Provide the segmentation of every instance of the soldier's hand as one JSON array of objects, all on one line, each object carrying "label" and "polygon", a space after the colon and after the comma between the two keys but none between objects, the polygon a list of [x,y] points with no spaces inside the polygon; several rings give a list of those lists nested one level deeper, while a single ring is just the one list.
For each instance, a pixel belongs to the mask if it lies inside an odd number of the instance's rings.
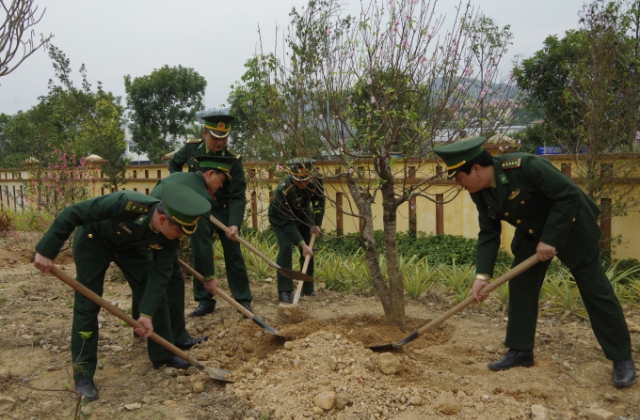
[{"label": "soldier's hand", "polygon": [[302,250],[303,257],[307,257],[308,256],[313,257],[313,250],[306,244],[305,244],[301,246]]},{"label": "soldier's hand", "polygon": [[557,252],[556,248],[541,241],[537,244],[536,252],[541,262],[542,261],[546,261],[552,259],[557,253]]},{"label": "soldier's hand", "polygon": [[238,226],[234,226],[236,225],[232,226],[229,226],[225,233],[228,239],[235,241],[237,241],[236,235],[237,236],[239,232]]},{"label": "soldier's hand", "polygon": [[49,273],[51,270],[53,266],[53,260],[43,256],[40,254],[36,252],[35,256],[34,257],[34,266],[40,271],[45,273]]},{"label": "soldier's hand", "polygon": [[209,280],[208,280],[203,283],[206,290],[213,295],[216,295],[217,289],[219,286],[219,279],[214,278]]},{"label": "soldier's hand", "polygon": [[477,303],[484,301],[489,295],[486,293],[480,293],[480,291],[489,283],[485,280],[476,278],[472,287],[472,294]]},{"label": "soldier's hand", "polygon": [[141,316],[138,318],[138,322],[143,325],[144,328],[135,328],[135,332],[140,336],[144,338],[148,338],[152,335],[153,331],[153,327],[151,319],[144,316]]},{"label": "soldier's hand", "polygon": [[321,231],[321,227],[316,225],[315,225],[311,227],[310,232],[313,235],[320,235]]}]

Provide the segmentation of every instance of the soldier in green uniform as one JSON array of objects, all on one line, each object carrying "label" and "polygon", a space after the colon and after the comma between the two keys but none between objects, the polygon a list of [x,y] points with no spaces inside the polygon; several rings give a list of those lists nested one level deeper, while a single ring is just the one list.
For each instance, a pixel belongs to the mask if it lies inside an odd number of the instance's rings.
[{"label": "soldier in green uniform", "polygon": [[493,156],[481,147],[486,139],[481,137],[463,142],[435,148],[434,152],[445,161],[450,178],[455,177],[455,182],[468,191],[478,210],[480,229],[476,253],[477,275],[471,291],[478,302],[485,299],[487,295],[479,293],[493,274],[496,257],[500,245],[501,221],[505,221],[516,227],[511,247],[514,256],[513,267],[537,252],[541,261],[509,282],[509,312],[505,345],[509,350],[501,359],[488,365],[491,370],[503,370],[518,366],[530,367],[534,364],[533,352],[538,309],[539,294],[550,262],[555,255],[569,268],[579,289],[595,335],[607,358],[613,361],[613,385],[619,387],[631,386],[636,380],[634,363],[631,357],[631,343],[628,328],[620,305],[600,262],[599,247],[601,231],[598,225],[599,208],[586,194],[547,160],[530,154],[518,153]]},{"label": "soldier in green uniform", "polygon": [[[164,188],[170,185],[181,185],[189,188],[208,201],[211,205],[215,205],[214,193],[219,190],[226,181],[231,181],[230,168],[236,158],[225,156],[217,156],[205,155],[196,157],[199,164],[197,172],[178,172],[160,180],[151,193],[151,197],[160,197]],[[183,276],[178,261],[178,253],[176,252],[173,263],[173,269],[167,295],[169,306],[172,330],[179,348],[188,349],[207,339],[206,335],[200,338],[192,338],[186,329],[184,317],[185,285]],[[198,268],[197,271],[202,274],[205,281],[204,288],[214,296],[219,283],[218,279],[214,278],[215,273],[212,249],[214,224],[206,217],[201,217],[198,221],[198,227],[195,233],[189,237],[191,244],[191,249]]]},{"label": "soldier in green uniform", "polygon": [[[215,194],[215,205],[212,209],[212,215],[230,228],[226,231],[216,227],[212,227],[220,239],[224,254],[228,283],[233,296],[239,303],[251,310],[250,304],[252,299],[246,266],[241,252],[240,245],[235,238],[244,219],[246,203],[246,183],[243,163],[241,157],[233,153],[227,146],[229,135],[234,117],[226,115],[216,115],[203,118],[205,122],[203,133],[203,139],[189,142],[175,153],[169,162],[169,173],[181,172],[185,163],[190,173],[196,171],[198,167],[198,163],[195,157],[203,155],[228,156],[236,159],[231,166],[230,174],[233,181],[227,181]],[[189,316],[203,316],[214,311],[216,303],[212,296],[198,280],[193,280],[194,298],[200,304]],[[210,269],[204,266],[208,263],[195,259],[195,270],[201,273]]]},{"label": "soldier in green uniform", "polygon": [[[177,186],[164,189],[159,200],[133,191],[122,191],[81,202],[68,207],[60,213],[36,247],[34,266],[43,272],[49,272],[61,247],[75,229],[73,252],[78,281],[99,295],[103,293],[105,272],[112,261],[121,269],[131,288],[133,297],[139,306],[141,314],[138,320],[146,329],[137,328],[135,333],[147,338],[154,332],[173,343],[174,339],[171,331],[166,293],[170,275],[172,258],[176,253],[180,238],[196,231],[198,216],[210,212],[210,204],[188,188]],[[73,364],[77,367],[74,373],[76,389],[90,401],[99,398],[93,379],[97,363],[99,306],[76,291],[74,301],[71,347]],[[153,341],[148,342],[149,357],[156,369],[164,365],[186,369],[190,365]]]},{"label": "soldier in green uniform", "polygon": [[[321,178],[313,174],[313,160],[305,158],[295,158],[287,162],[289,173],[278,185],[274,197],[269,206],[268,213],[269,221],[277,237],[279,251],[276,262],[280,267],[292,269],[292,251],[293,245],[298,246],[301,251],[299,260],[301,268],[307,255],[313,256],[313,251],[308,245],[312,234],[319,235],[325,211],[325,199],[323,183]],[[278,282],[279,302],[292,303],[293,280],[278,273]],[[303,295],[315,296],[313,282],[305,282],[302,291]],[[313,275],[314,261],[311,257],[306,274]]]}]

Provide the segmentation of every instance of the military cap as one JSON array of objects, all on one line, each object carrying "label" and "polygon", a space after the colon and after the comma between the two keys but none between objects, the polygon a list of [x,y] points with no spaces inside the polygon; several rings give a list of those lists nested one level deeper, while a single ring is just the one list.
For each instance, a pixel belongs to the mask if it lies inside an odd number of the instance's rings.
[{"label": "military cap", "polygon": [[236,159],[236,158],[228,156],[201,155],[200,155],[195,157],[195,160],[198,161],[200,169],[214,169],[218,170],[222,172],[226,175],[227,179],[231,180],[232,178],[230,174],[231,166]]},{"label": "military cap", "polygon": [[188,187],[181,184],[176,183],[162,186],[160,194],[160,198],[163,202],[167,211],[171,217],[180,227],[183,232],[187,235],[191,235],[196,231],[198,219],[204,214],[208,214],[211,210],[211,204],[204,198]]},{"label": "military cap", "polygon": [[480,155],[484,150],[482,145],[486,142],[486,137],[479,137],[468,140],[434,148],[434,153],[444,160],[447,166],[448,178],[453,178],[456,174],[458,169],[468,162]]},{"label": "military cap", "polygon": [[290,174],[295,181],[304,182],[309,180],[311,176],[311,172],[313,168],[314,159],[309,158],[300,157],[298,158],[293,158],[284,163],[288,166],[288,170]]},{"label": "military cap", "polygon": [[231,123],[236,119],[232,116],[228,115],[214,115],[201,118],[205,121],[205,129],[215,138],[225,138],[229,135],[231,128]]}]

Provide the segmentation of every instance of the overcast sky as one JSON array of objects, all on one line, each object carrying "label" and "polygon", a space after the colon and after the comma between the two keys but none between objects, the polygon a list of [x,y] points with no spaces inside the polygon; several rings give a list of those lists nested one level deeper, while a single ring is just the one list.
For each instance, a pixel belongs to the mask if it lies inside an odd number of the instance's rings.
[{"label": "overcast sky", "polygon": [[[101,0],[34,0],[41,10],[46,9],[43,19],[35,28],[36,34],[55,34],[52,43],[66,54],[76,75],[81,64],[85,63],[90,83],[102,81],[104,89],[122,97],[122,103],[126,104],[123,76],[129,73],[133,78],[146,75],[165,65],[193,68],[207,80],[204,102],[206,108],[218,108],[227,103],[230,85],[239,80],[245,70],[243,65],[257,50],[259,37],[256,30],[260,24],[267,51],[273,50],[274,29],[276,25],[285,26],[289,20],[288,14],[293,7],[300,8],[307,4],[307,0]],[[493,18],[501,27],[510,23],[515,39],[509,54],[527,58],[542,47],[543,40],[550,34],[564,35],[565,30],[577,28],[578,14],[585,0],[470,0],[488,16]],[[54,77],[51,61],[45,51],[38,51],[11,74],[0,78],[0,112],[12,115],[21,110],[25,111],[37,104],[39,96],[47,95],[48,80]],[[446,15],[451,23],[458,0],[438,0],[437,13]],[[359,12],[359,0],[347,0],[346,10],[353,14]]]}]

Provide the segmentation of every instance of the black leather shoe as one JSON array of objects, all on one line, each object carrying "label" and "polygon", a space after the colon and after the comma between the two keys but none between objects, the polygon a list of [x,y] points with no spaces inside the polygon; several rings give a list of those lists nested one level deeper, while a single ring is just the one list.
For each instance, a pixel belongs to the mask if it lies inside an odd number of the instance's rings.
[{"label": "black leather shoe", "polygon": [[210,307],[202,305],[199,305],[196,309],[189,314],[190,317],[199,317],[204,316],[215,311],[215,307]]},{"label": "black leather shoe", "polygon": [[[243,304],[242,306],[247,309],[247,310],[253,314],[254,312],[250,305],[248,304]],[[238,310],[237,312],[242,314],[244,320],[245,319],[250,319],[244,313]]]},{"label": "black leather shoe", "polygon": [[182,359],[177,356],[161,361],[153,362],[153,369],[159,369],[164,366],[171,367],[179,369],[187,369],[192,365],[186,361]]},{"label": "black leather shoe", "polygon": [[616,387],[626,387],[630,386],[636,382],[636,376],[634,364],[633,359],[622,361],[613,361],[613,385]]},{"label": "black leather shoe", "polygon": [[93,401],[99,398],[98,390],[96,387],[92,378],[84,378],[75,380],[75,385],[76,391],[80,392],[84,398],[85,398],[89,401]]},{"label": "black leather shoe", "polygon": [[316,297],[318,296],[316,292],[314,291],[315,292],[307,293],[302,292],[301,295],[301,296],[312,297]]},{"label": "black leather shoe", "polygon": [[292,303],[293,301],[293,296],[291,292],[289,291],[279,292],[279,302],[288,303]]},{"label": "black leather shoe", "polygon": [[192,348],[195,345],[204,341],[208,341],[208,336],[204,336],[199,338],[195,338],[191,337],[184,343],[177,345],[177,347],[183,350],[188,350]]},{"label": "black leather shoe", "polygon": [[518,350],[510,349],[502,358],[495,362],[488,365],[489,369],[497,371],[500,370],[506,370],[515,367],[521,366],[526,367],[530,367],[534,365],[534,356],[532,350]]}]

